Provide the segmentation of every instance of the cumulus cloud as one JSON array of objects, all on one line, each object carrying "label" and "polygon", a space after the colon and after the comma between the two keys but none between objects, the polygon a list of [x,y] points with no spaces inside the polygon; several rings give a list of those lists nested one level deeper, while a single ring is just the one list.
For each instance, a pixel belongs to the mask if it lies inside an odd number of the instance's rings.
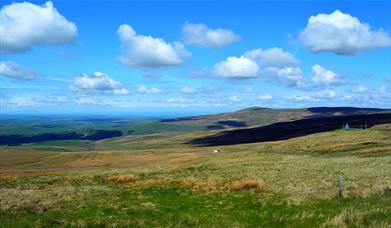
[{"label": "cumulus cloud", "polygon": [[215,29],[210,28],[206,25],[202,23],[190,23],[186,22],[182,29],[183,34],[185,43],[198,45],[202,47],[213,48],[219,48],[235,42],[240,40],[240,36],[235,34],[233,31],[226,29],[219,28]]},{"label": "cumulus cloud", "polygon": [[259,60],[262,64],[274,67],[295,66],[299,64],[299,62],[292,54],[281,49],[281,48],[274,47],[272,48],[263,50],[261,49],[256,49],[249,51],[244,54],[245,57],[252,59]]},{"label": "cumulus cloud", "polygon": [[128,94],[128,90],[122,87],[121,83],[115,81],[106,74],[100,72],[96,72],[91,75],[84,74],[76,78],[73,83],[70,87],[73,92],[84,94],[114,94],[121,95]]},{"label": "cumulus cloud", "polygon": [[219,77],[230,78],[251,78],[259,76],[259,72],[260,68],[258,64],[253,60],[249,58],[242,56],[240,57],[229,57],[224,61],[222,61],[214,65],[213,72],[214,75]]},{"label": "cumulus cloud", "polygon": [[182,87],[180,90],[181,93],[188,94],[192,94],[196,92],[197,90],[195,88],[184,86],[186,87]]},{"label": "cumulus cloud", "polygon": [[302,78],[302,72],[297,66],[299,62],[291,53],[283,51],[281,48],[274,47],[269,49],[256,49],[245,52],[242,56],[238,57],[232,56],[214,65],[213,74],[220,77],[231,78],[248,78],[257,77],[263,75],[272,75],[279,79],[284,78],[288,81],[297,81],[299,77]]},{"label": "cumulus cloud", "polygon": [[360,94],[361,97],[370,97],[375,99],[382,98],[390,98],[391,96],[390,92],[390,88],[384,85],[380,86],[378,89],[370,88],[363,86],[360,85],[352,89],[352,92],[356,94]]},{"label": "cumulus cloud", "polygon": [[0,64],[0,75],[7,77],[18,79],[27,80],[34,78],[37,74],[36,72],[30,69],[23,68],[21,65],[15,62],[11,61],[1,61]]},{"label": "cumulus cloud", "polygon": [[320,85],[327,86],[340,84],[342,81],[334,71],[328,70],[317,64],[312,66],[312,71],[313,75],[312,76],[312,80],[316,85]]},{"label": "cumulus cloud", "polygon": [[182,64],[186,58],[191,58],[191,53],[187,51],[181,42],[166,43],[163,39],[159,38],[155,38],[151,36],[137,35],[134,29],[130,25],[126,24],[123,24],[118,27],[117,33],[121,41],[123,50],[125,51],[125,54],[119,57],[120,62],[127,65],[137,67],[159,67],[178,66]]},{"label": "cumulus cloud", "polygon": [[114,89],[113,92],[114,94],[119,95],[125,95],[129,94],[129,91],[128,90],[124,88],[119,88],[121,89]]},{"label": "cumulus cloud", "polygon": [[315,16],[311,16],[308,21],[307,25],[301,33],[300,32],[299,38],[303,44],[309,48],[313,52],[332,52],[339,55],[354,55],[366,50],[375,48],[390,47],[391,45],[391,37],[382,29],[376,30],[372,30],[369,24],[360,22],[358,18],[352,16],[344,13],[336,9],[332,14],[319,14]]},{"label": "cumulus cloud", "polygon": [[300,67],[295,65],[299,63],[291,54],[278,48],[273,48],[264,50],[258,49],[250,51],[239,57],[229,57],[225,60],[214,65],[212,73],[216,76],[223,78],[231,78],[242,79],[258,77],[268,78],[274,80],[287,87],[296,88],[325,87],[335,85],[340,85],[347,81],[343,79],[340,75],[317,64],[312,66],[312,77],[305,76]]},{"label": "cumulus cloud", "polygon": [[282,84],[287,87],[301,87],[305,86],[305,78],[301,69],[302,68],[296,67],[285,67],[281,68],[275,67],[268,67],[263,73],[264,75],[273,79],[276,80]]},{"label": "cumulus cloud", "polygon": [[152,87],[150,88],[149,88],[145,86],[139,86],[137,89],[138,92],[142,94],[157,94],[163,92],[161,89]]},{"label": "cumulus cloud", "polygon": [[261,95],[256,98],[263,101],[267,101],[273,99],[273,96],[268,94],[263,94],[265,95]]},{"label": "cumulus cloud", "polygon": [[49,1],[42,5],[35,5],[29,2],[15,3],[3,6],[0,11],[0,16],[1,20],[0,27],[0,34],[3,34],[0,40],[0,50],[2,53],[11,54],[24,52],[29,50],[38,45],[58,45],[68,43],[73,41],[77,35],[77,28],[75,24],[69,21],[57,11],[52,2]]}]

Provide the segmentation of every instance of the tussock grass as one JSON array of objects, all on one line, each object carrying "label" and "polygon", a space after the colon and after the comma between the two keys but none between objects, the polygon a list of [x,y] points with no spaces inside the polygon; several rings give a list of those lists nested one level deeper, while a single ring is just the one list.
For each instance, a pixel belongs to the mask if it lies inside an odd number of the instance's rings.
[{"label": "tussock grass", "polygon": [[118,183],[132,183],[136,181],[137,180],[137,176],[132,174],[128,174],[130,175],[117,175],[109,176],[107,179],[107,180]]},{"label": "tussock grass", "polygon": [[187,187],[194,189],[199,189],[205,191],[215,191],[219,190],[221,183],[221,179],[218,177],[216,177],[212,176],[205,180],[195,179],[197,178],[193,177],[185,178],[176,182],[180,187],[181,185]]},{"label": "tussock grass", "polygon": [[265,183],[261,180],[253,179],[248,179],[244,180],[234,181],[226,184],[226,188],[233,191],[241,191],[254,189],[257,192],[261,192],[265,191],[266,187]]},{"label": "tussock grass", "polygon": [[168,174],[175,174],[183,172],[185,170],[181,167],[174,167],[176,168],[172,168],[167,171]]}]

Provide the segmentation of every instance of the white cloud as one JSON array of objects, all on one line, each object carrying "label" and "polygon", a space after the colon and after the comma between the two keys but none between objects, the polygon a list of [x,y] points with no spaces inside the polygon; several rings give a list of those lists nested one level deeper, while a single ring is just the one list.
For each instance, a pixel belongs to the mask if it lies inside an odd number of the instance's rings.
[{"label": "white cloud", "polygon": [[329,86],[332,85],[340,84],[342,81],[340,80],[335,72],[328,70],[317,64],[317,65],[312,66],[312,74],[313,72],[312,78],[313,82],[317,85]]},{"label": "white cloud", "polygon": [[336,9],[332,14],[319,14],[315,16],[311,16],[308,21],[306,28],[300,33],[299,38],[303,44],[309,48],[313,52],[332,52],[339,55],[354,55],[366,50],[375,48],[390,47],[391,45],[391,38],[382,28],[376,31],[372,30],[369,24],[361,23],[359,19],[348,14],[343,13]]},{"label": "white cloud", "polygon": [[172,103],[177,104],[189,104],[194,103],[194,100],[193,99],[179,98],[170,98],[166,100],[166,102],[172,104]]},{"label": "white cloud", "polygon": [[357,86],[357,87],[353,89],[353,90],[354,93],[358,93],[362,94],[363,93],[367,93],[368,92],[368,88],[363,86]]},{"label": "white cloud", "polygon": [[184,86],[186,87],[182,87],[180,90],[181,93],[188,94],[192,94],[196,92],[197,90],[195,88]]},{"label": "white cloud", "polygon": [[266,76],[270,77],[275,80],[288,87],[302,87],[304,86],[305,78],[304,78],[302,70],[298,67],[285,67],[281,68],[273,67],[269,67],[262,73]]},{"label": "white cloud", "polygon": [[13,78],[26,80],[34,78],[37,74],[36,72],[30,69],[26,69],[24,68],[19,64],[15,62],[11,61],[1,61],[0,64],[0,75],[7,77]]},{"label": "white cloud", "polygon": [[332,90],[327,89],[319,92],[301,94],[297,94],[288,96],[281,97],[283,98],[283,100],[290,102],[299,102],[297,103],[309,102],[311,103],[323,101],[327,100],[334,99],[337,97],[337,93],[336,92]]},{"label": "white cloud", "polygon": [[117,34],[119,35],[125,54],[119,57],[120,62],[127,65],[137,67],[159,67],[178,66],[182,64],[185,58],[191,58],[191,53],[184,48],[183,44],[179,42],[167,43],[163,39],[159,38],[155,38],[151,36],[137,35],[135,31],[132,27],[127,24],[123,24],[118,27]]},{"label": "white cloud", "polygon": [[281,48],[274,47],[272,48],[263,50],[261,49],[256,49],[249,51],[244,54],[245,57],[252,59],[259,60],[262,64],[274,67],[295,66],[299,64],[299,62],[291,53],[283,51]]},{"label": "white cloud", "polygon": [[[300,68],[295,66],[299,64],[299,61],[291,54],[279,48],[275,47],[263,50],[261,49],[256,49],[245,52],[243,56],[237,57],[233,56],[228,58],[224,61],[222,61],[214,65],[213,74],[220,77],[231,78],[247,78],[258,77],[262,75],[271,76],[281,81],[288,86],[297,86],[298,81],[302,80],[303,76]],[[265,66],[265,70],[261,71],[261,66]]]},{"label": "white cloud", "polygon": [[219,48],[237,41],[240,40],[240,36],[236,35],[233,31],[226,29],[216,28],[218,29],[213,29],[202,23],[190,23],[186,22],[182,29],[182,32],[184,37],[185,43],[198,45],[202,47],[215,48]]},{"label": "white cloud", "polygon": [[321,91],[317,93],[316,93],[315,97],[317,98],[324,99],[330,99],[336,97],[336,92],[332,90],[327,89],[322,91]]},{"label": "white cloud", "polygon": [[45,102],[47,103],[56,104],[64,104],[69,102],[69,101],[68,97],[64,96],[56,95],[49,95],[45,98]]},{"label": "white cloud", "polygon": [[375,89],[370,91],[368,91],[369,98],[372,100],[381,101],[385,101],[389,106],[391,99],[391,95],[390,88],[386,86],[383,85],[382,87],[381,85],[379,89]]},{"label": "white cloud", "polygon": [[41,105],[43,103],[38,100],[34,98],[28,97],[12,97],[7,100],[7,104],[10,105],[18,107],[25,107]]},{"label": "white cloud", "polygon": [[294,95],[292,96],[288,96],[284,97],[284,100],[291,102],[317,102],[320,100],[318,99],[308,95]]},{"label": "white cloud", "polygon": [[73,41],[77,35],[77,28],[75,24],[69,21],[57,11],[52,2],[49,1],[42,5],[35,5],[29,2],[15,3],[3,6],[0,11],[0,16],[1,20],[0,27],[0,34],[2,34],[0,41],[0,52],[8,54],[19,53],[27,51],[38,45],[58,45],[68,43]]},{"label": "white cloud", "polygon": [[119,89],[114,89],[113,92],[114,94],[119,95],[124,95],[129,94],[129,91],[127,89],[123,88]]},{"label": "white cloud", "polygon": [[104,105],[108,103],[104,102],[103,101],[103,100],[99,98],[93,97],[79,97],[75,99],[74,102],[79,105]]},{"label": "white cloud", "polygon": [[353,98],[352,97],[351,95],[346,95],[342,97],[342,100],[345,101],[349,101]]},{"label": "white cloud", "polygon": [[150,88],[143,86],[139,86],[137,89],[138,92],[142,94],[157,94],[163,92],[161,89],[152,87]]},{"label": "white cloud", "polygon": [[360,99],[367,99],[375,101],[373,102],[384,101],[390,104],[391,97],[390,88],[384,85],[383,85],[378,88],[379,89],[368,88],[364,86],[358,86],[352,89],[353,93],[360,94]]},{"label": "white cloud", "polygon": [[77,93],[88,94],[124,94],[128,94],[128,90],[122,87],[121,83],[115,81],[107,75],[103,73],[99,72],[95,72],[94,74],[90,75],[84,74],[76,78],[71,86],[70,85],[71,90]]},{"label": "white cloud", "polygon": [[259,76],[259,69],[260,71],[259,65],[253,60],[243,56],[239,57],[229,57],[224,61],[222,61],[214,65],[213,74],[219,77],[232,78],[251,78]]},{"label": "white cloud", "polygon": [[263,94],[265,95],[261,95],[256,98],[263,101],[267,101],[272,99],[273,97],[274,96],[267,94]]}]

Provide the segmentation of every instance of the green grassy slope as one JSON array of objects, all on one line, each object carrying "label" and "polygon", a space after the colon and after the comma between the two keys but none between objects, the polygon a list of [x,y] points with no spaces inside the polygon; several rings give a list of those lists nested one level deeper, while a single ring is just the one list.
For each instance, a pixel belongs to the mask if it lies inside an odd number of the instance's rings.
[{"label": "green grassy slope", "polygon": [[[0,223],[1,227],[46,226],[123,226],[146,227],[252,227],[256,226],[277,227],[387,227],[391,222],[391,168],[391,124],[377,126],[367,130],[347,131],[340,130],[275,142],[204,148],[192,147],[181,143],[208,132],[167,133],[146,137],[141,135],[98,141],[94,152],[87,152],[81,146],[78,152],[76,144],[73,152],[46,151],[42,149],[28,151],[28,146],[0,149],[1,156],[6,159],[0,166],[8,169],[35,167],[64,167],[59,171],[39,171],[0,172]],[[233,183],[244,183],[250,180],[263,187],[258,191],[250,187],[235,188]],[[345,199],[338,198],[337,175],[343,176]],[[212,154],[213,149],[220,149],[220,153]]]}]

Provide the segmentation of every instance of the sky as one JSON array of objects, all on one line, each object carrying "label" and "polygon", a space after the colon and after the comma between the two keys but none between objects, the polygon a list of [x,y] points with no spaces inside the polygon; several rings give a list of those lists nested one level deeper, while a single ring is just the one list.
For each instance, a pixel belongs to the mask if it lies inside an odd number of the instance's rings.
[{"label": "sky", "polygon": [[231,111],[255,106],[274,108],[299,108],[325,106],[343,106],[391,108],[391,1],[381,1],[197,1],[193,2],[141,1],[40,1],[34,2],[0,1],[0,114],[137,114],[185,115]]}]

